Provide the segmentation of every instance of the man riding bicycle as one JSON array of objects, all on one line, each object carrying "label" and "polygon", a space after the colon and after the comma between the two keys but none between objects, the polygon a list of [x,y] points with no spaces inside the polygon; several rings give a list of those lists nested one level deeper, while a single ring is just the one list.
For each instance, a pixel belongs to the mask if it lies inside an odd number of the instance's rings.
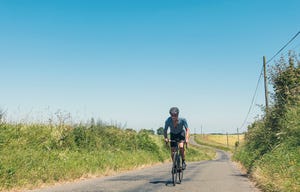
[{"label": "man riding bicycle", "polygon": [[[170,139],[173,140],[178,140],[180,141],[179,145],[180,151],[182,158],[182,168],[184,169],[186,168],[185,157],[184,142],[187,142],[188,144],[189,134],[189,130],[187,122],[184,118],[180,118],[178,117],[179,113],[179,109],[177,107],[173,107],[169,110],[170,118],[169,116],[165,122],[164,132],[164,136],[165,140],[167,143],[169,140],[167,134],[168,129],[170,126]],[[175,153],[176,147],[176,143],[172,142],[171,143],[171,156],[173,159],[173,154]]]}]

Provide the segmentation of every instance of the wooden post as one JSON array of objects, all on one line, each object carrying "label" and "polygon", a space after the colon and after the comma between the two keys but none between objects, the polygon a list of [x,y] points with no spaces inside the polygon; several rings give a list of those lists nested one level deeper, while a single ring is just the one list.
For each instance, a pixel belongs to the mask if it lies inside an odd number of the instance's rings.
[{"label": "wooden post", "polygon": [[227,140],[227,147],[229,147],[228,136],[228,132],[226,132]]},{"label": "wooden post", "polygon": [[269,109],[268,102],[268,95],[267,80],[266,65],[266,59],[264,55],[263,57],[263,61],[264,75],[264,81],[265,95],[265,99],[266,111],[266,115],[268,112],[268,107]]},{"label": "wooden post", "polygon": [[203,134],[203,129],[201,124],[201,131],[202,139],[204,137]]}]

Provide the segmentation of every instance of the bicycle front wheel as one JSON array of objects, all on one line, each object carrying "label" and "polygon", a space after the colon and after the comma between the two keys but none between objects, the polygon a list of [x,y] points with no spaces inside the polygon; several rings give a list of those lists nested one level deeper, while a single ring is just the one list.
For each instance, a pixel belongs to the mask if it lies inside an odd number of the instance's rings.
[{"label": "bicycle front wheel", "polygon": [[177,171],[179,183],[181,183],[183,176],[182,161],[181,155],[179,153],[177,156],[177,166],[178,170]]},{"label": "bicycle front wheel", "polygon": [[172,180],[173,186],[175,186],[177,182],[177,173],[178,175],[177,167],[178,163],[177,162],[177,153],[174,153],[173,159],[172,172]]}]

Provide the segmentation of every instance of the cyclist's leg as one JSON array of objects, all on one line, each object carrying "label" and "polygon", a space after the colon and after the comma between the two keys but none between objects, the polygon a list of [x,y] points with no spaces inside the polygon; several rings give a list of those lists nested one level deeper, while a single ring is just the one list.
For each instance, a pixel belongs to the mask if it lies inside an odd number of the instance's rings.
[{"label": "cyclist's leg", "polygon": [[184,142],[181,142],[179,145],[180,149],[180,153],[182,158],[182,169],[185,170],[186,168],[185,155]]},{"label": "cyclist's leg", "polygon": [[185,160],[185,152],[184,145],[185,137],[185,133],[186,132],[182,131],[179,136],[179,137],[181,141],[179,144],[180,152],[183,160]]},{"label": "cyclist's leg", "polygon": [[181,155],[182,159],[182,166],[184,170],[186,166],[185,159],[185,152],[184,145],[185,137],[185,133],[183,130],[180,135],[180,139],[181,141],[179,145]]},{"label": "cyclist's leg", "polygon": [[184,142],[182,142],[184,141],[180,142],[179,146],[180,150],[180,154],[181,154],[183,160],[185,160],[185,155]]}]

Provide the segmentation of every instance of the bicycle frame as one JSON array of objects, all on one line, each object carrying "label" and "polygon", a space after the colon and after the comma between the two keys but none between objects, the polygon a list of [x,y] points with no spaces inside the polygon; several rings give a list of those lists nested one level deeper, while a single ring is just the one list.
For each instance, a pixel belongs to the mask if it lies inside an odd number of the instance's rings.
[{"label": "bicycle frame", "polygon": [[182,159],[179,147],[180,140],[169,140],[169,142],[175,142],[176,144],[175,151],[173,152],[172,150],[172,157],[173,161],[172,168],[172,181],[174,186],[175,186],[177,182],[177,177],[179,180],[179,185],[181,182],[183,177],[182,160]]}]

